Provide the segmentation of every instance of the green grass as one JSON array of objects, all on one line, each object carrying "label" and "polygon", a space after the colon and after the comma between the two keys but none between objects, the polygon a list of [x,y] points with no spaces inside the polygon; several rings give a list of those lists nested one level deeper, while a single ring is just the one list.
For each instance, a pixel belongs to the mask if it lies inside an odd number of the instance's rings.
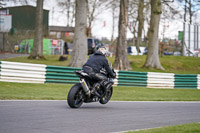
[{"label": "green grass", "polygon": [[172,126],[165,127],[159,128],[148,129],[146,130],[134,131],[126,132],[129,133],[200,133],[200,123],[190,123],[192,124],[187,124]]},{"label": "green grass", "polygon": [[46,59],[39,60],[35,60],[29,59],[26,57],[16,57],[12,58],[2,59],[2,61],[6,61],[19,62],[29,63],[40,64],[50,65],[63,66],[67,66],[70,59],[70,56],[68,56],[68,60],[64,61],[59,61],[59,59],[60,55],[45,55],[45,57]]},{"label": "green grass", "polygon": [[112,100],[129,101],[200,101],[200,90],[192,89],[157,89],[153,88],[135,87],[123,87],[119,86],[114,88],[114,95],[112,98]]},{"label": "green grass", "polygon": [[[180,89],[155,89],[139,87],[122,87],[116,86],[118,87],[114,87],[114,90],[113,95],[111,100],[120,101],[200,101],[200,90]],[[43,99],[50,100],[65,100],[67,96],[69,89],[73,86],[69,84],[38,84],[22,83],[18,83],[0,82],[0,99],[34,99],[39,100],[37,99],[45,100]]]},{"label": "green grass", "polygon": [[[142,67],[144,64],[146,59],[146,55],[142,55],[144,56],[128,56],[130,63],[131,63],[132,71],[149,72],[163,72],[167,73],[186,74],[200,74],[200,58],[196,57],[191,57],[173,56],[168,56],[160,57],[161,64],[162,64],[165,69],[165,71],[153,69],[142,68]],[[45,56],[46,60],[31,60],[26,58],[28,57],[19,57],[6,59],[2,59],[5,61],[22,62],[28,63],[43,64],[50,65],[63,66],[67,66],[69,62],[70,58],[70,56],[68,56],[68,60],[66,61],[58,61],[59,57],[59,55],[47,55],[49,56]],[[108,60],[113,63],[115,58],[115,57],[110,58],[109,56],[108,59]]]},{"label": "green grass", "polygon": [[144,65],[146,59],[146,55],[142,55],[144,56],[129,56],[129,60],[131,63],[131,64],[133,71],[140,71],[147,72],[151,71],[156,72],[175,73],[178,74],[200,74],[200,58],[196,57],[192,57],[174,56],[168,56],[160,57],[160,61],[162,65],[165,69],[163,72],[163,70],[147,69],[141,67]]},{"label": "green grass", "polygon": [[0,82],[0,99],[28,99],[33,100],[31,99],[40,100],[62,100],[66,99],[69,88],[71,88],[72,85],[64,84],[40,84],[22,83],[18,83],[4,82]]}]

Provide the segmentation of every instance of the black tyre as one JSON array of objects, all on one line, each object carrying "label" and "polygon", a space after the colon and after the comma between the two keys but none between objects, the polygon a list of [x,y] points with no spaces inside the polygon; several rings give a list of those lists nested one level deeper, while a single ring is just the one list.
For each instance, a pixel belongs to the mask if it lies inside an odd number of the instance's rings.
[{"label": "black tyre", "polygon": [[80,83],[78,83],[74,85],[70,90],[68,94],[67,101],[68,101],[68,105],[72,108],[78,108],[83,104],[84,100],[84,92]]},{"label": "black tyre", "polygon": [[102,104],[106,104],[110,99],[112,95],[113,91],[113,87],[109,88],[111,89],[106,90],[106,92],[104,96],[105,97],[103,97],[98,101]]}]

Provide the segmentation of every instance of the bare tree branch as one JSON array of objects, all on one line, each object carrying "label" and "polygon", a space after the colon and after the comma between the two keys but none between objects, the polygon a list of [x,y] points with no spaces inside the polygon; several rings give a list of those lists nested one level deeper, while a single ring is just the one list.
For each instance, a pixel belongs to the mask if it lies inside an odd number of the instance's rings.
[{"label": "bare tree branch", "polygon": [[56,0],[58,1],[58,6],[61,7],[61,11],[59,11],[59,12],[66,14],[67,18],[67,24],[66,22],[67,26],[72,26],[74,22],[75,18],[75,1],[73,0],[68,0],[64,1],[60,0]]}]

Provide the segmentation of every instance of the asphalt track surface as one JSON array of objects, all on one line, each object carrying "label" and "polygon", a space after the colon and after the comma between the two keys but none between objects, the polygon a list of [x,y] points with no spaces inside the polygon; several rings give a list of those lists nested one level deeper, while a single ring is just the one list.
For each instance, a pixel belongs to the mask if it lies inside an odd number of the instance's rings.
[{"label": "asphalt track surface", "polygon": [[0,59],[4,59],[8,58],[19,57],[29,56],[29,54],[17,54],[9,53],[5,53],[1,54],[0,52]]},{"label": "asphalt track surface", "polygon": [[0,101],[0,133],[109,133],[126,131],[130,130],[134,130],[152,128],[174,125],[187,123],[200,122],[200,102],[116,102],[112,101],[105,105],[102,105],[98,103],[93,103],[83,104],[82,108],[76,109],[72,109],[68,106],[66,101],[30,101]]}]

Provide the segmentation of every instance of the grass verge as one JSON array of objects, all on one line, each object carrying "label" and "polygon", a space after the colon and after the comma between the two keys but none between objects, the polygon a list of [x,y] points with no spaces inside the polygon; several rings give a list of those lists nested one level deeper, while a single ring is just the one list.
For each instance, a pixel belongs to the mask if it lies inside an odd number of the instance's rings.
[{"label": "grass verge", "polygon": [[50,65],[63,66],[67,66],[68,63],[70,59],[70,57],[69,55],[68,60],[64,61],[59,61],[59,59],[60,55],[45,55],[45,59],[39,60],[28,59],[27,57],[16,57],[12,58],[2,59],[2,61],[6,61],[19,62],[27,63],[40,64]]},{"label": "grass verge", "polygon": [[172,126],[165,127],[159,128],[148,129],[146,130],[134,131],[126,132],[129,133],[200,133],[200,123],[190,123],[192,124],[187,124]]},{"label": "grass verge", "polygon": [[131,62],[131,66],[134,72],[135,71],[150,72],[148,71],[157,72],[172,73],[181,74],[200,74],[200,58],[196,57],[192,57],[174,56],[168,56],[160,57],[160,61],[162,65],[165,69],[166,70],[158,70],[154,69],[142,68],[142,67],[144,64],[146,59],[146,55],[142,55],[144,56],[129,56],[129,61]]},{"label": "grass verge", "polygon": [[0,99],[22,99],[39,100],[62,100],[66,99],[69,88],[71,88],[72,85],[64,84],[40,84],[22,83],[18,83],[4,82],[0,82]]},{"label": "grass verge", "polygon": [[[0,82],[0,99],[4,100],[7,99],[17,99],[44,100],[66,100],[68,92],[72,85],[68,84],[38,84],[22,83]],[[116,86],[118,87],[114,87],[114,90],[113,95],[111,100],[118,101],[200,101],[200,90],[192,89],[155,89],[139,87],[122,87]]]}]

